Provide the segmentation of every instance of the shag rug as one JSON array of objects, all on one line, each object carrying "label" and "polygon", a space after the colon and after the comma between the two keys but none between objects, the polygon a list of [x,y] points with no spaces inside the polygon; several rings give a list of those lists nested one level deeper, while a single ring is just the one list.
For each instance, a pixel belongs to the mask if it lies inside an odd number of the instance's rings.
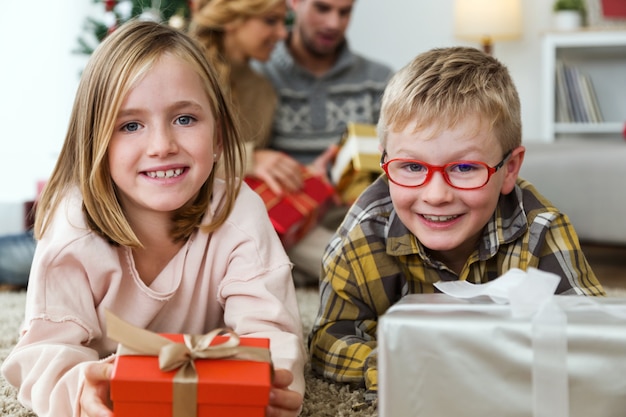
[{"label": "shag rug", "polygon": [[[307,389],[305,395],[303,410],[300,416],[332,417],[337,416],[377,416],[375,406],[368,406],[363,399],[364,390],[356,390],[344,385],[333,384],[317,378],[310,370],[307,363],[305,371]],[[0,364],[6,358],[17,341],[18,329],[23,319],[25,302],[25,292],[0,292]],[[17,391],[0,376],[0,416],[25,417],[36,417],[33,413],[21,406],[18,402],[16,397]],[[303,323],[303,330],[306,338],[312,326],[318,307],[318,291],[316,287],[296,289]]]},{"label": "shag rug", "polygon": [[[364,390],[352,389],[348,385],[334,384],[320,379],[315,376],[307,365],[305,373],[307,387],[305,395],[303,411],[301,416],[330,417],[340,416],[345,417],[353,416],[368,417],[373,417],[377,416],[375,405],[368,405],[364,400]],[[0,292],[0,357],[0,363],[4,360],[17,341],[18,328],[23,318],[25,299],[25,292]],[[0,415],[18,417],[36,417],[33,413],[24,408],[16,400],[16,389],[8,384],[4,379],[0,377]],[[318,293],[317,288],[298,288],[297,293],[303,324],[305,339],[310,330],[317,312],[318,300]],[[626,297],[626,289],[606,289],[609,296],[615,296]]]}]

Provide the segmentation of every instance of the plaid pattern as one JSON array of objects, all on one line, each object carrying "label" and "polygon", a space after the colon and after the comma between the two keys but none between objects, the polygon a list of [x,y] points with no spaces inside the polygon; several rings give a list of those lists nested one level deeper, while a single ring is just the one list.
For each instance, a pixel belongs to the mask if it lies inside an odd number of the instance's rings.
[{"label": "plaid pattern", "polygon": [[440,280],[466,280],[473,283],[484,283],[495,279],[511,268],[525,269],[532,267],[555,273],[562,278],[556,293],[583,295],[604,295],[604,291],[583,255],[576,233],[567,216],[560,212],[527,181],[519,179],[513,193],[501,197],[494,215],[486,226],[478,247],[468,260],[459,277],[442,263],[429,257],[424,248],[396,216],[389,194],[388,182],[382,175],[361,196],[353,206],[327,248],[323,257],[323,274],[320,286],[321,307],[309,338],[312,368],[316,372],[335,381],[356,384],[377,391],[376,350],[377,318],[402,297],[411,293],[431,293],[436,291],[432,284]]}]

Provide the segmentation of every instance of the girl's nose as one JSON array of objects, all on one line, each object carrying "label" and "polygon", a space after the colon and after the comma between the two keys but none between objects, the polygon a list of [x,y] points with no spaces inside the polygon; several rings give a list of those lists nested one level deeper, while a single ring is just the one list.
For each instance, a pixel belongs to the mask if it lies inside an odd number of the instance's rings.
[{"label": "girl's nose", "polygon": [[174,133],[166,127],[156,129],[151,136],[148,150],[148,154],[152,156],[164,157],[178,152],[178,145]]}]

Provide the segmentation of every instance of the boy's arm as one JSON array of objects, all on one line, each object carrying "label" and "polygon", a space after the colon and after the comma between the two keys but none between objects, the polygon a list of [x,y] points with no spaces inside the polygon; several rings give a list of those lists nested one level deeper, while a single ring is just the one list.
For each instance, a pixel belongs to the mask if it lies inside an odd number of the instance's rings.
[{"label": "boy's arm", "polygon": [[339,253],[329,258],[324,262],[323,279],[320,285],[320,297],[321,303],[319,313],[309,338],[309,344],[312,369],[319,374],[334,381],[365,387],[369,390],[377,390],[376,348],[377,347],[376,334],[378,317],[393,303],[387,296],[389,290],[383,287],[383,277],[379,276],[377,268],[371,268],[373,248],[360,246],[356,251],[355,241],[343,246]]},{"label": "boy's arm", "polygon": [[[600,295],[606,295],[600,283],[588,263],[580,246],[579,240],[574,228],[566,214],[559,213],[550,223],[549,227],[543,234],[540,245],[540,254],[537,268],[546,271],[554,273],[561,277],[561,281],[555,293],[595,296]],[[541,223],[535,221],[531,228]]]}]

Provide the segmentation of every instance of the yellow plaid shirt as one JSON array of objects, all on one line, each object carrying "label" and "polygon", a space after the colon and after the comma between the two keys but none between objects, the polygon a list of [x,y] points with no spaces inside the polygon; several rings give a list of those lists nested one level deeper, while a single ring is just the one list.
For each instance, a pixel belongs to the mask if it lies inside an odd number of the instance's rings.
[{"label": "yellow plaid shirt", "polygon": [[556,293],[578,295],[605,295],[604,290],[591,269],[582,251],[575,231],[567,216],[560,212],[527,181],[519,179],[513,192],[500,198],[496,211],[486,226],[477,248],[467,261],[460,275],[455,274],[442,263],[429,257],[421,244],[397,217],[390,198],[387,180],[383,175],[364,192],[351,209],[325,251],[322,262],[323,272],[320,288],[321,306],[309,338],[312,369],[317,373],[332,380],[366,387],[370,391],[377,391],[376,334],[378,317],[406,294],[437,292],[432,284],[440,280],[466,280],[473,283],[484,283],[495,279],[511,268],[525,269],[532,267],[557,274],[562,278]]}]

